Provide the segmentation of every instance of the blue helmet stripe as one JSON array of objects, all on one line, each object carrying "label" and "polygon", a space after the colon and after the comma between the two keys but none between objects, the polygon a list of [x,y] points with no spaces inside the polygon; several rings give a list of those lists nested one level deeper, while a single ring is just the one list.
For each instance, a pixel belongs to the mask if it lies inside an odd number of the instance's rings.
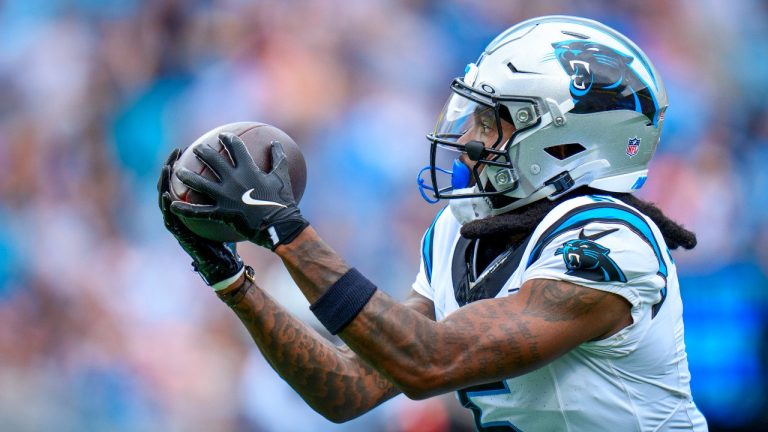
[{"label": "blue helmet stripe", "polygon": [[603,31],[611,34],[617,42],[618,42],[629,52],[632,57],[640,62],[647,71],[653,83],[655,89],[658,91],[659,89],[658,83],[653,69],[647,60],[646,56],[641,54],[641,51],[636,47],[624,40],[627,38],[617,31],[609,27],[601,28],[590,23],[583,23],[583,24],[596,30],[599,32]]}]

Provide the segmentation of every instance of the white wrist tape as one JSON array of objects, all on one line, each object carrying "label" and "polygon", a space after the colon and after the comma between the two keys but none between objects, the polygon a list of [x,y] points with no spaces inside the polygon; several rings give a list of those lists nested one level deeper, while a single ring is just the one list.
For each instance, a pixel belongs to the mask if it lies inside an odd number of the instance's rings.
[{"label": "white wrist tape", "polygon": [[214,291],[218,291],[222,290],[226,288],[236,281],[244,272],[245,268],[243,267],[234,275],[226,279],[211,285]]}]

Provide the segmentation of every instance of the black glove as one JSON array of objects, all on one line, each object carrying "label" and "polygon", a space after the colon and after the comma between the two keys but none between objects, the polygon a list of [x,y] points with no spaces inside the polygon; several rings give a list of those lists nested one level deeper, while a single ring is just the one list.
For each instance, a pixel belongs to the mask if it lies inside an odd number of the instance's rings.
[{"label": "black glove", "polygon": [[159,196],[159,205],[166,229],[173,234],[183,249],[193,260],[192,265],[195,271],[199,273],[207,285],[212,285],[230,278],[240,272],[243,267],[243,263],[236,251],[234,243],[227,244],[208,240],[198,236],[188,229],[179,218],[170,211],[172,200],[170,193],[171,167],[178,158],[180,153],[179,149],[174,149],[162,169],[157,187]]},{"label": "black glove", "polygon": [[173,212],[184,217],[216,220],[230,225],[240,234],[255,243],[273,250],[279,245],[289,243],[310,224],[303,217],[296,205],[291,186],[287,160],[281,144],[274,140],[271,145],[272,169],[269,173],[263,172],[254,162],[247,150],[243,141],[236,135],[229,133],[221,133],[218,138],[234,161],[234,167],[225,156],[206,145],[200,145],[193,149],[196,156],[213,171],[220,180],[219,182],[207,179],[186,169],[177,170],[177,177],[190,188],[210,196],[216,203],[212,205],[198,205],[177,201],[172,203],[171,208]]}]

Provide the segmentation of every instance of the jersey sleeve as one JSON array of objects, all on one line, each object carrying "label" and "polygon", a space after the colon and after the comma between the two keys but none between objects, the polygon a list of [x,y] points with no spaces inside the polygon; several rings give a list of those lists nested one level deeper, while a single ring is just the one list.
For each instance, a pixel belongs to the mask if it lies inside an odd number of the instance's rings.
[{"label": "jersey sleeve", "polygon": [[422,259],[419,272],[418,272],[415,280],[412,285],[412,289],[421,295],[429,299],[430,300],[434,301],[434,291],[427,277],[423,260]]},{"label": "jersey sleeve", "polygon": [[561,280],[590,288],[613,293],[626,299],[631,305],[632,325],[607,338],[583,343],[579,348],[605,357],[619,357],[633,352],[640,345],[651,325],[652,320],[666,299],[668,279],[677,277],[662,235],[651,221],[631,207],[609,200],[602,199],[589,203],[588,198],[583,198],[548,220],[528,255],[522,281],[538,278]]},{"label": "jersey sleeve", "polygon": [[422,238],[421,243],[421,255],[420,270],[412,286],[413,290],[425,297],[433,301],[435,293],[431,283],[435,240],[436,231],[436,227],[447,207],[440,210],[437,214]]},{"label": "jersey sleeve", "polygon": [[583,286],[613,293],[622,296],[635,308],[655,304],[661,300],[662,291],[666,284],[666,266],[661,253],[661,248],[650,231],[647,232],[623,220],[611,221],[587,221],[581,224],[552,233],[534,246],[534,254],[530,258],[522,281],[538,278],[562,280]]}]

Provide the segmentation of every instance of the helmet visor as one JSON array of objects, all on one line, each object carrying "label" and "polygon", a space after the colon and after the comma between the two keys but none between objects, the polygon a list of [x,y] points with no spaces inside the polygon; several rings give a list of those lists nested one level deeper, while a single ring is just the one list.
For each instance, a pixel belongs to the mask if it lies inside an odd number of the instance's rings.
[{"label": "helmet visor", "polygon": [[454,143],[463,145],[470,141],[482,141],[487,148],[497,148],[502,138],[500,132],[499,117],[493,106],[482,104],[467,98],[461,94],[453,93],[446,103],[438,119],[433,135],[449,142],[444,144]]}]

